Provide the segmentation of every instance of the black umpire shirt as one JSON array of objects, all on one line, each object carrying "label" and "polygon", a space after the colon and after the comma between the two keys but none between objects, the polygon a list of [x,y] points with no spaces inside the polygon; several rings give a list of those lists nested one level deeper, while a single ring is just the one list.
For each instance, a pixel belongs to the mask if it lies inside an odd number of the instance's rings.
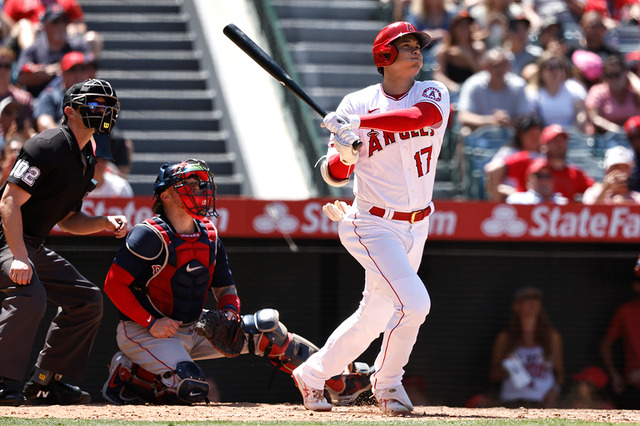
[{"label": "black umpire shirt", "polygon": [[[80,212],[83,197],[96,186],[92,182],[96,162],[90,141],[81,152],[75,137],[67,125],[62,125],[58,128],[45,130],[26,141],[7,180],[28,192],[31,196],[21,207],[24,235],[44,240],[55,225],[72,211]],[[1,242],[6,243],[4,233],[0,226]],[[2,195],[7,184],[5,183],[0,191]]]}]

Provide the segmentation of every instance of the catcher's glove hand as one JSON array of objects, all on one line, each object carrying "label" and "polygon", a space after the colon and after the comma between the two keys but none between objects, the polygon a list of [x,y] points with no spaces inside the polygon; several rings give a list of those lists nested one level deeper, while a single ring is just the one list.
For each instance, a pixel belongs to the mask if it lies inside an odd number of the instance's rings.
[{"label": "catcher's glove hand", "polygon": [[232,310],[210,310],[203,314],[201,318],[196,325],[196,332],[207,339],[217,350],[227,357],[235,357],[239,355],[244,346],[245,340],[245,335],[242,328],[241,320],[238,314]]}]

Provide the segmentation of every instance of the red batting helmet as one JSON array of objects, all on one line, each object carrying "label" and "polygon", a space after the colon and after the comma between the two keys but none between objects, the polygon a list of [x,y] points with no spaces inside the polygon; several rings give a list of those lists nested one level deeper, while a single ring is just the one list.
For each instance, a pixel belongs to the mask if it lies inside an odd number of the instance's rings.
[{"label": "red batting helmet", "polygon": [[407,34],[411,34],[417,37],[420,43],[421,49],[425,48],[430,42],[430,36],[423,32],[417,30],[410,22],[398,21],[387,26],[379,32],[375,39],[372,50],[375,64],[380,73],[380,68],[391,65],[395,60],[398,53],[396,48],[392,44],[393,41]]}]

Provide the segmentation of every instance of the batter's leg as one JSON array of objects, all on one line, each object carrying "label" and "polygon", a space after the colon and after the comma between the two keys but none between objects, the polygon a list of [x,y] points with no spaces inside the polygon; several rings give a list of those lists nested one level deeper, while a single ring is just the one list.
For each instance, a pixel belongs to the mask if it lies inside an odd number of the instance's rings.
[{"label": "batter's leg", "polygon": [[425,320],[430,308],[431,302],[424,284],[416,272],[419,266],[428,232],[428,219],[415,224],[397,221],[388,221],[362,212],[351,220],[341,222],[339,229],[341,241],[354,258],[365,268],[367,281],[376,282],[373,291],[379,294],[378,298],[387,300],[386,316],[389,320],[387,324],[382,346],[376,362],[376,372],[372,377],[373,386],[380,389],[400,385],[404,366],[408,361],[420,327]]},{"label": "batter's leg", "polygon": [[377,357],[374,365],[376,371],[372,377],[373,388],[380,389],[388,388],[400,385],[404,372],[403,367],[407,364],[418,334],[420,327],[424,322],[431,306],[429,295],[421,280],[416,276],[394,281],[389,284],[399,296],[394,306],[393,314],[385,330],[380,352]]},{"label": "batter's leg", "polygon": [[369,346],[384,330],[390,319],[393,306],[388,298],[379,292],[373,291],[376,283],[368,279],[358,310],[348,318],[331,334],[323,347],[300,366],[298,368],[306,384],[316,389],[323,389],[326,380],[333,376],[341,374],[345,367],[363,353]]}]

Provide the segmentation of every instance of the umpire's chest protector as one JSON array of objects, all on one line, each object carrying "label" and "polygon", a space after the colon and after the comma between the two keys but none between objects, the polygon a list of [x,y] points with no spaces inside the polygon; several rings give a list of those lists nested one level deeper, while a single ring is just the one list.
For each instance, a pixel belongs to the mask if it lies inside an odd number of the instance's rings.
[{"label": "umpire's chest protector", "polygon": [[205,303],[207,292],[210,286],[215,267],[217,240],[217,233],[215,227],[208,221],[197,221],[199,231],[194,234],[184,235],[174,233],[168,225],[159,218],[155,217],[144,221],[145,225],[150,227],[160,235],[164,244],[164,250],[160,258],[164,257],[164,263],[148,282],[146,292],[150,302],[158,312],[170,318],[188,323],[195,321],[199,318]]}]

